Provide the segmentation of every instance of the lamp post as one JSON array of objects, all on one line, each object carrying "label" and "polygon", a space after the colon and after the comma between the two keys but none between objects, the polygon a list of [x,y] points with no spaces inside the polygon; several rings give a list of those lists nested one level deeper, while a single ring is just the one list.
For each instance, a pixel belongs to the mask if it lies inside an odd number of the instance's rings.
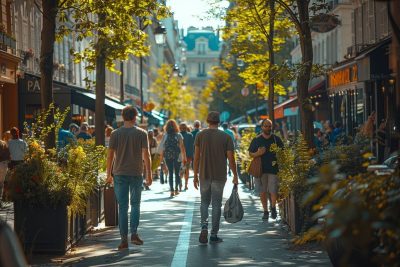
[{"label": "lamp post", "polygon": [[[141,119],[140,121],[142,125],[144,121],[144,105],[143,86],[143,56],[140,56],[139,59],[139,73],[140,71],[139,80],[140,99]],[[164,45],[166,42],[166,29],[163,25],[159,24],[157,28],[154,31],[156,45]]]}]

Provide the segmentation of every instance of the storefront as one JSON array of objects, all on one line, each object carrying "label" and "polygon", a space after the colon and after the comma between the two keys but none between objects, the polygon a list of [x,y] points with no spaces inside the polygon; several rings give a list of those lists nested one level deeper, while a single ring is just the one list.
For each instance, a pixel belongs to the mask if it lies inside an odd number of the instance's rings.
[{"label": "storefront", "polygon": [[[70,111],[65,120],[65,125],[67,125],[73,121],[79,124],[80,122],[85,121],[89,122],[89,124],[94,124],[95,108],[95,101],[96,97],[94,92],[66,84],[65,83],[53,82],[53,96],[56,106],[63,109],[70,107]],[[25,73],[24,78],[19,79],[18,83],[19,103],[19,127],[22,127],[24,121],[32,121],[41,110],[40,87],[40,77]],[[109,98],[105,98],[105,111],[106,123],[113,125],[122,120],[121,111],[125,106]]]},{"label": "storefront", "polygon": [[358,75],[359,68],[355,60],[351,60],[341,63],[343,64],[334,68],[332,72],[328,74],[328,92],[330,100],[331,118],[331,123],[339,122],[342,124],[347,134],[354,135],[358,127],[363,124],[366,118],[365,110],[366,100],[365,90],[366,86],[365,82],[359,82]]},{"label": "storefront", "polygon": [[397,144],[391,133],[395,125],[395,120],[394,116],[398,111],[395,110],[395,101],[396,97],[395,86],[395,81],[391,74],[389,66],[389,54],[391,42],[390,36],[380,42],[360,52],[356,57],[342,63],[331,72],[328,77],[328,90],[332,112],[332,121],[342,121],[347,133],[351,135],[355,135],[357,128],[361,126],[367,119],[369,115],[375,112],[375,132],[380,126],[382,122],[388,122],[381,126],[386,136],[385,145],[379,145],[375,143],[373,150],[381,161],[385,158],[395,149],[397,149]]},{"label": "storefront", "polygon": [[[326,83],[324,79],[315,79],[311,81],[310,86],[308,91],[311,102],[313,113],[314,114],[313,121],[324,121],[329,119],[329,114],[330,114],[328,101],[329,102],[326,91]],[[293,131],[300,130],[301,126],[301,121],[299,109],[299,105],[297,96],[293,96],[293,97],[279,104],[274,107],[275,114],[275,118],[279,124],[283,121],[285,121],[287,125],[288,130]]]},{"label": "storefront", "polygon": [[18,125],[18,95],[16,81],[16,75],[17,67],[20,61],[20,58],[12,54],[12,50],[8,47],[2,44],[1,43],[2,39],[0,39],[0,135],[1,139],[3,137],[2,134],[13,127]]}]

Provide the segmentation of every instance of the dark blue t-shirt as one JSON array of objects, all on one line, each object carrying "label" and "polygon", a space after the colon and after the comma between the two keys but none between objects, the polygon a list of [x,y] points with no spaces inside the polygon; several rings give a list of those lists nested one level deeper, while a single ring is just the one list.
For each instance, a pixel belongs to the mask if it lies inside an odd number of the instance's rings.
[{"label": "dark blue t-shirt", "polygon": [[192,134],[187,132],[180,132],[183,137],[183,140],[186,152],[186,157],[189,158],[193,158],[194,148],[194,139]]},{"label": "dark blue t-shirt", "polygon": [[[267,151],[261,156],[262,168],[262,172],[264,173],[277,174],[278,172],[278,165],[276,161],[277,161],[275,153],[271,152],[270,148],[272,144],[276,143],[278,147],[283,148],[283,143],[281,139],[277,136],[275,135],[271,135],[267,140],[261,133],[260,135],[253,139],[248,150],[249,152],[253,153],[257,152],[258,148],[261,147],[266,147]],[[272,163],[275,162],[275,164]]]}]

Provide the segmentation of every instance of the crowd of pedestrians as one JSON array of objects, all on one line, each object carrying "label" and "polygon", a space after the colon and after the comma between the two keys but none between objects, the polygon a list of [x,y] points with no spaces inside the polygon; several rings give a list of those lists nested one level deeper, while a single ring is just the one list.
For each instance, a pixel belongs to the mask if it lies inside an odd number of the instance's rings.
[{"label": "crowd of pedestrians", "polygon": [[[154,178],[159,178],[161,183],[168,182],[171,199],[192,187],[200,191],[200,243],[220,243],[223,239],[218,236],[224,187],[227,181],[228,174],[232,174],[232,184],[238,184],[238,178],[235,155],[240,137],[235,128],[230,129],[227,123],[220,124],[220,116],[218,112],[212,111],[208,114],[207,121],[208,126],[202,130],[200,121],[195,121],[192,126],[184,122],[178,123],[172,119],[168,120],[163,128],[143,129],[136,126],[137,110],[129,105],[122,110],[123,125],[116,130],[107,125],[104,130],[105,138],[105,144],[108,148],[107,157],[107,178],[106,182],[114,185],[115,196],[118,203],[119,229],[121,238],[120,250],[128,248],[129,242],[141,246],[144,242],[138,233],[142,189],[150,189]],[[252,157],[261,157],[263,164],[263,175],[260,179],[258,186],[264,210],[264,217],[268,214],[266,193],[270,194],[271,217],[276,219],[276,197],[278,184],[276,176],[277,166],[271,163],[275,158],[269,148],[272,143],[277,143],[280,147],[282,142],[278,137],[271,133],[272,123],[267,120],[262,123],[263,133],[253,140],[249,148],[249,152]],[[9,133],[2,134],[5,139],[0,142],[0,197],[2,190],[2,184],[7,168],[12,168],[24,161],[24,156],[28,148],[27,144],[21,137],[18,128],[12,128]],[[84,122],[79,126],[72,122],[67,129],[60,129],[58,133],[57,149],[61,149],[79,139],[88,140],[93,138],[95,130]],[[211,230],[209,234],[209,208],[211,204]],[[189,184],[189,173],[193,170],[193,184]],[[129,205],[131,211],[128,215]]]}]

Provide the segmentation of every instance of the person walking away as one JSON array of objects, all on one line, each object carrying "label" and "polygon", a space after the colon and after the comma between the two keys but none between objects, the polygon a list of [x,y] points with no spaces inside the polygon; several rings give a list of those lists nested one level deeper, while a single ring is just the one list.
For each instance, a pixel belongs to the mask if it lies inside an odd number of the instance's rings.
[{"label": "person walking away", "polygon": [[276,219],[277,215],[276,206],[279,182],[277,177],[278,169],[277,161],[275,153],[271,151],[271,145],[275,144],[282,149],[284,145],[282,141],[279,137],[272,133],[272,120],[266,119],[262,121],[261,125],[262,133],[252,140],[248,150],[251,157],[261,157],[262,167],[262,176],[258,178],[255,178],[255,185],[256,191],[260,192],[260,197],[264,212],[262,220],[268,220],[269,216],[267,201],[267,192],[270,196],[271,214],[271,219]]},{"label": "person walking away", "polygon": [[[157,170],[157,168],[159,164],[159,156],[157,153],[157,142],[154,136],[154,134],[153,130],[148,130],[148,140],[150,149],[151,161],[152,162],[151,169],[153,174],[153,178]],[[150,189],[149,187],[145,185],[145,189],[147,190],[151,190]],[[145,169],[144,172],[145,174]]]},{"label": "person walking away", "polygon": [[14,127],[10,130],[10,132],[12,137],[13,138],[8,141],[8,148],[10,152],[10,156],[11,160],[9,164],[9,168],[12,169],[17,165],[23,162],[25,155],[27,151],[28,147],[27,143],[20,137],[20,132],[18,128]]},{"label": "person walking away", "polygon": [[88,140],[92,138],[92,134],[91,136],[88,131],[89,131],[89,126],[86,124],[82,124],[80,128],[80,132],[77,134],[76,138],[79,139]]},{"label": "person walking away", "polygon": [[208,242],[208,220],[209,214],[208,209],[211,202],[212,208],[212,228],[210,238],[210,243],[218,243],[224,241],[218,235],[221,213],[222,200],[224,187],[227,179],[227,158],[229,161],[229,166],[233,173],[233,183],[238,184],[237,172],[234,151],[234,146],[232,138],[226,133],[218,129],[219,119],[219,112],[211,111],[207,117],[208,128],[203,130],[197,134],[195,141],[194,168],[194,186],[197,190],[200,184],[201,202],[200,208],[201,218],[201,232],[199,238],[199,242],[205,244]]},{"label": "person walking away", "polygon": [[[165,164],[167,165],[169,176],[170,193],[170,197],[180,194],[178,190],[180,183],[180,168],[181,162],[179,162],[179,158],[181,154],[182,163],[185,164],[186,162],[186,154],[182,136],[179,132],[178,126],[175,120],[169,120],[166,124],[165,134],[164,135],[160,145],[161,147],[160,159],[162,162],[165,158]],[[173,179],[175,173],[175,192],[174,187]]]},{"label": "person walking away", "polygon": [[199,120],[195,120],[193,126],[194,129],[191,132],[192,135],[194,140],[195,140],[196,136],[200,131],[201,124]]},{"label": "person walking away", "polygon": [[[183,176],[185,180],[185,185],[184,190],[188,190],[188,183],[190,166],[191,166],[193,158],[194,142],[193,135],[189,132],[188,131],[188,127],[186,123],[181,123],[179,126],[181,135],[183,136],[183,141],[185,149],[186,155],[186,164],[182,165],[181,170],[182,168],[181,181]],[[182,183],[181,182],[180,187],[182,187]]]},{"label": "person walking away", "polygon": [[114,130],[112,126],[108,125],[107,126],[105,129],[105,147],[109,147],[110,137],[113,130]]},{"label": "person walking away", "polygon": [[10,154],[7,143],[5,141],[1,140],[0,141],[0,208],[1,206],[1,202],[3,191],[4,182],[8,167],[8,163],[10,159]]},{"label": "person walking away", "polygon": [[142,174],[144,161],[146,169],[146,185],[150,186],[152,182],[151,162],[147,134],[145,131],[135,126],[136,119],[138,112],[133,106],[127,106],[122,110],[123,126],[115,130],[111,133],[107,159],[107,183],[114,184],[115,195],[118,203],[119,229],[121,238],[121,242],[118,248],[120,250],[128,248],[128,203],[129,197],[131,206],[130,221],[131,243],[142,246],[143,242],[137,233],[140,217],[140,207],[143,178]]},{"label": "person walking away", "polygon": [[222,125],[223,131],[226,133],[232,138],[233,142],[235,142],[235,137],[233,131],[228,128],[228,123],[226,122],[225,121]]}]

